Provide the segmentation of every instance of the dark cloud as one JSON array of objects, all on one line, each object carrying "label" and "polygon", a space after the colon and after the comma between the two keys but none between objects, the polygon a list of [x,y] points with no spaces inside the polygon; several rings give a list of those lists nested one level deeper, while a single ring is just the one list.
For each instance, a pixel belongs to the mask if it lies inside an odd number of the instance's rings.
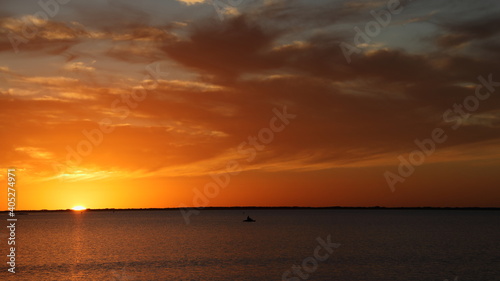
[{"label": "dark cloud", "polygon": [[163,49],[168,56],[184,65],[212,75],[217,75],[221,78],[228,78],[235,77],[242,73],[273,68],[278,66],[278,62],[276,62],[271,59],[266,59],[265,54],[272,46],[273,41],[278,35],[276,31],[271,31],[265,30],[259,26],[248,22],[245,16],[234,18],[223,23],[205,24],[195,27],[189,37],[189,40],[181,41],[165,46]]},{"label": "dark cloud", "polygon": [[476,19],[464,22],[455,22],[447,24],[444,24],[444,28],[445,34],[437,38],[437,44],[442,47],[445,48],[455,47],[465,43],[470,43],[477,40],[482,40],[497,36],[500,32],[497,27],[500,25],[500,20],[496,14],[494,17],[489,17]]}]

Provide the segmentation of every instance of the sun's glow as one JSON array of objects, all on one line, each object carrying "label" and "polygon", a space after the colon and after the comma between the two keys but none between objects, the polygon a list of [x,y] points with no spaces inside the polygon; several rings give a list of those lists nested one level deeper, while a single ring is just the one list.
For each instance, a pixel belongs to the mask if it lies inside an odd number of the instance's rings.
[{"label": "sun's glow", "polygon": [[76,206],[71,209],[74,211],[83,211],[87,209],[86,207],[80,206]]}]

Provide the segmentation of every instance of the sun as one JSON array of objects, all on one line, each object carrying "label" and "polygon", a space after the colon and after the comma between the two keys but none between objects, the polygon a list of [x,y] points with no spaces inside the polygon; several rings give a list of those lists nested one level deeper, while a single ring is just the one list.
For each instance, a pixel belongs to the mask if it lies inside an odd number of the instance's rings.
[{"label": "sun", "polygon": [[86,207],[80,206],[76,206],[71,209],[74,211],[83,211],[87,209]]}]

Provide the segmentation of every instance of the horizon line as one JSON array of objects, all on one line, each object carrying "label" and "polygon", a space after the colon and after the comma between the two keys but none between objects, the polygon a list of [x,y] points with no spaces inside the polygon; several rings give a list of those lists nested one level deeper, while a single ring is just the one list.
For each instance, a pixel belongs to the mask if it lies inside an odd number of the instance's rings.
[{"label": "horizon line", "polygon": [[[323,207],[301,206],[212,206],[210,207],[171,207],[135,208],[86,208],[85,211],[105,211],[110,210],[114,211],[155,210],[171,210],[194,209],[200,210],[205,209],[211,210],[220,209],[416,209],[437,210],[441,209],[464,210],[500,210],[500,207],[448,207],[450,206],[442,207],[425,206],[415,207],[396,207],[374,206],[327,206]],[[75,211],[70,208],[65,209],[38,209],[18,210],[14,210],[13,213],[24,212],[32,212],[55,211]],[[12,212],[9,210],[0,210],[0,213],[7,213]]]}]

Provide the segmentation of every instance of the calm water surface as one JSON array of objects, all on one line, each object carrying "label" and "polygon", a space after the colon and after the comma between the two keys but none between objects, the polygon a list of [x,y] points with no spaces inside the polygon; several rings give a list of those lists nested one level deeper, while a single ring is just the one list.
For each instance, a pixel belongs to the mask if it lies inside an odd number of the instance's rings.
[{"label": "calm water surface", "polygon": [[[191,216],[191,223],[187,226],[179,211],[132,211],[69,213],[31,213],[26,216],[18,216],[16,274],[8,273],[5,263],[0,274],[0,280],[230,280],[282,280],[283,273],[295,265],[301,266],[305,259],[306,272],[302,267],[302,276],[292,280],[382,280],[500,280],[500,211],[406,210],[250,210],[202,210],[199,216]],[[330,253],[323,249],[318,252],[322,257],[329,255],[325,261],[318,261],[313,258],[320,239],[326,240],[329,235],[332,242],[342,244]],[[7,247],[5,234],[0,249],[6,263]],[[247,214],[256,219],[257,223],[242,223]]]}]

